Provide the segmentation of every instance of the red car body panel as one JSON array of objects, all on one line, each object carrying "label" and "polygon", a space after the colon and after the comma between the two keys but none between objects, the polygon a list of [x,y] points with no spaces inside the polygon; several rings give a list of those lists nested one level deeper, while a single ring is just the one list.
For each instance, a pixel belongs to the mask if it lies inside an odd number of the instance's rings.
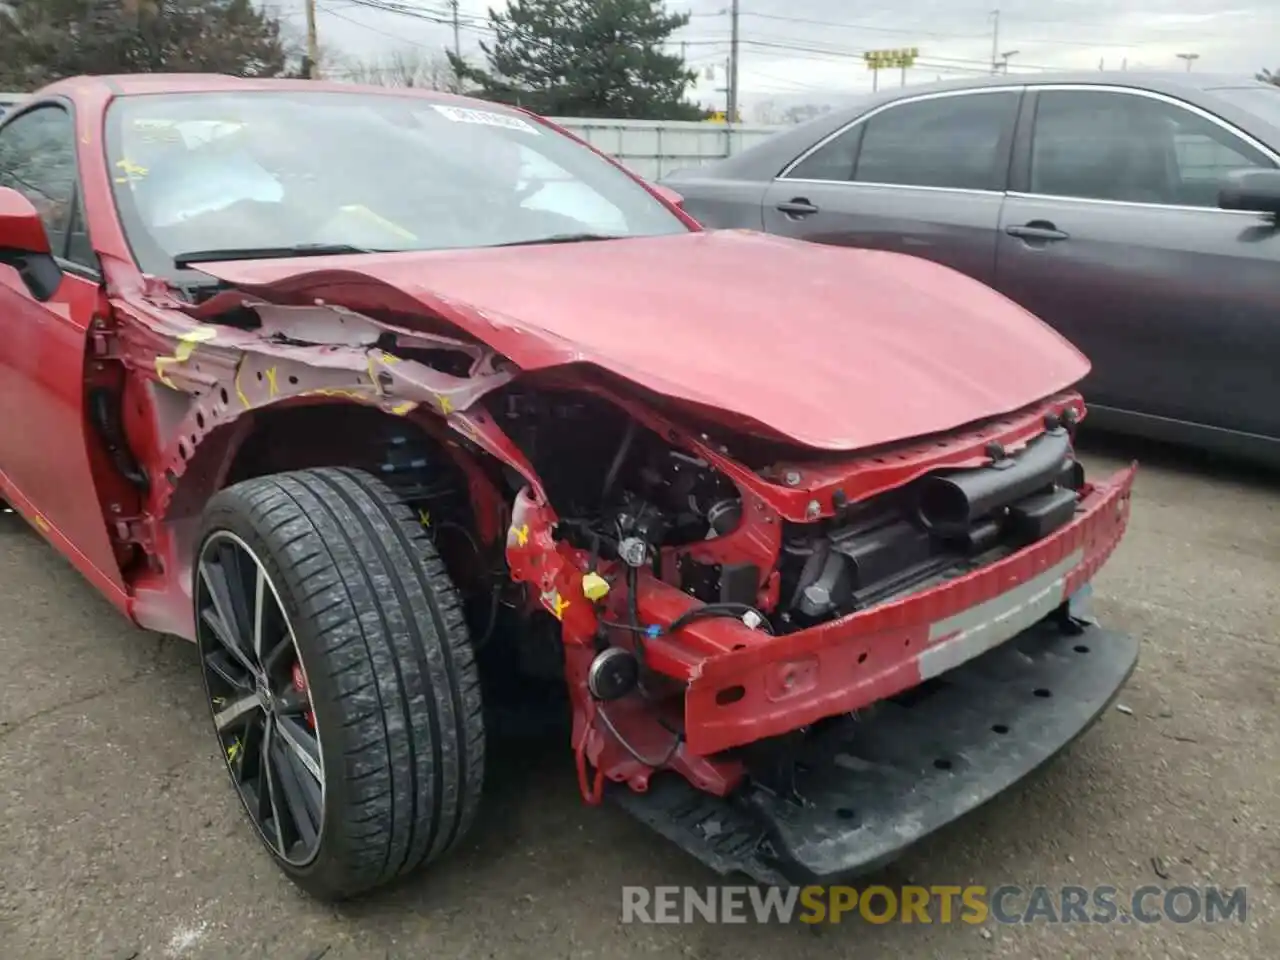
[{"label": "red car body panel", "polygon": [[[0,493],[49,538],[89,580],[141,626],[191,637],[191,541],[204,500],[221,485],[257,414],[282,406],[335,402],[371,405],[438,438],[467,474],[481,538],[503,547],[512,577],[561,622],[568,684],[575,704],[574,746],[584,795],[598,801],[604,778],[644,789],[652,772],[600,727],[586,683],[602,614],[582,598],[589,557],[553,536],[557,518],[536,470],[477,400],[530,372],[606,398],[644,425],[708,462],[740,488],[745,519],[735,532],[682,550],[702,563],[747,558],[759,565],[758,602],[767,609],[778,602],[777,560],[784,522],[815,522],[937,469],[980,466],[993,442],[1013,452],[1045,430],[1046,417],[1083,416],[1083,401],[1070,389],[1088,372],[1088,362],[1054,332],[993,291],[951,270],[898,255],[842,250],[759,235],[702,231],[692,221],[686,236],[566,245],[212,264],[199,269],[237,287],[196,308],[138,270],[115,213],[103,141],[105,111],[114,96],[158,92],[261,89],[352,90],[343,86],[181,75],[69,80],[39,92],[17,112],[54,98],[73,106],[85,218],[102,266],[102,286],[69,273],[48,303],[35,302],[14,270],[0,267],[0,318],[10,335],[0,339],[0,451],[5,457]],[[1123,535],[1132,471],[1085,487],[1076,520],[1027,549],[948,584],[807,630],[773,638],[728,619],[701,622],[652,642],[653,666],[686,688],[679,707],[689,736],[670,764],[703,790],[725,794],[743,777],[742,765],[715,752],[863,705],[920,681],[930,652],[955,638],[931,633],[930,625],[1003,596],[1055,566],[1068,592],[1088,578]],[[151,482],[145,489],[128,482],[90,428],[85,403],[95,389],[118,398],[132,451]],[[791,441],[797,460],[757,471],[732,460],[701,429],[709,422]],[[637,586],[637,607],[646,623],[668,624],[697,601],[646,572]],[[405,348],[446,346],[472,354],[471,374],[459,378],[370,346],[386,334]],[[639,747],[669,741],[663,717],[621,707],[614,720]],[[494,456],[528,483],[514,503],[504,501],[475,461]],[[248,331],[212,323],[219,310],[243,301],[261,315],[262,330]],[[301,323],[315,335],[313,345],[272,336]],[[735,686],[744,695],[728,707],[716,695]]]},{"label": "red car body panel", "polygon": [[360,309],[388,299],[372,280],[413,298],[527,369],[577,362],[593,363],[654,392],[746,418],[811,449],[853,451],[950,430],[980,419],[1016,410],[1078,382],[1090,369],[1087,360],[1061,336],[985,285],[930,261],[870,251],[852,251],[767,235],[733,231],[710,231],[677,236],[547,246],[379,255],[287,261],[243,261],[201,266],[204,272],[266,297],[294,294]]}]

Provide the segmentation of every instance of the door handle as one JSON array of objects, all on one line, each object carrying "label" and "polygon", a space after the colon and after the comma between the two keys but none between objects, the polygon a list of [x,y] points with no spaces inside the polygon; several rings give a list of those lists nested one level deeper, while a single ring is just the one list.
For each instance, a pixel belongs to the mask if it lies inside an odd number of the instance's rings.
[{"label": "door handle", "polygon": [[1008,235],[1030,241],[1060,241],[1069,239],[1069,234],[1056,228],[1052,222],[1041,220],[1034,220],[1022,225],[1013,225],[1006,227],[1005,231]]},{"label": "door handle", "polygon": [[784,201],[777,204],[776,209],[791,217],[804,217],[819,212],[819,208],[808,201],[807,198],[798,197],[788,201]]}]

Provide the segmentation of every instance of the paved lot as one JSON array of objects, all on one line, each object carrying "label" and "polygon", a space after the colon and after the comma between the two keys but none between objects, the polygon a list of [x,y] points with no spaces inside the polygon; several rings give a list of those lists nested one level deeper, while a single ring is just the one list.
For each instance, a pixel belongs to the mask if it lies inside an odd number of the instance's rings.
[{"label": "paved lot", "polygon": [[[278,874],[250,836],[212,749],[192,648],[132,630],[13,515],[0,516],[0,958],[212,957],[331,958],[704,958],[900,958],[1278,957],[1280,945],[1274,906],[1280,893],[1280,481],[1146,449],[1130,536],[1098,582],[1099,611],[1111,625],[1142,636],[1143,662],[1121,701],[1132,713],[1113,711],[1041,777],[927,843],[883,879],[934,884],[1112,884],[1127,892],[1147,883],[1248,885],[1247,923],[1030,927],[851,923],[836,928],[729,926],[623,926],[618,920],[622,884],[708,884],[713,876],[612,809],[588,810],[578,802],[567,751],[561,744],[498,750],[490,777],[490,802],[468,850],[421,878],[358,905],[335,909],[308,902]],[[1091,454],[1092,469],[1120,464],[1121,443]]]}]

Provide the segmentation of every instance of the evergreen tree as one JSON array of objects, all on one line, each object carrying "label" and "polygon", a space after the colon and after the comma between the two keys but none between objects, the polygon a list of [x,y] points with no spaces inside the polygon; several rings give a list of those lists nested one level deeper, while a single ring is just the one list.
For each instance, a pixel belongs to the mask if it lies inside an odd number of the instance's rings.
[{"label": "evergreen tree", "polygon": [[663,51],[662,45],[674,31],[689,23],[689,15],[667,12],[661,0],[510,0],[505,11],[489,11],[489,22],[496,36],[492,43],[480,43],[488,61],[488,70],[477,68],[449,54],[454,70],[474,95],[527,107],[540,114],[558,116],[691,120],[702,119],[706,112],[684,98],[697,76],[680,57]]}]

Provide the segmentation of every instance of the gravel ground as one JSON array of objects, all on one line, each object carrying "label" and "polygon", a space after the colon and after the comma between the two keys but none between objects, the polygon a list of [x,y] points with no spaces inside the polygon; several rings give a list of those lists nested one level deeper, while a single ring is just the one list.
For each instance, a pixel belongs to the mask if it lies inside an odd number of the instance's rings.
[{"label": "gravel ground", "polygon": [[[0,956],[18,958],[330,958],[623,958],[651,956],[744,960],[769,957],[1044,958],[1279,957],[1274,904],[1280,894],[1280,725],[1276,723],[1280,661],[1280,480],[1145,448],[1129,537],[1097,581],[1097,610],[1109,626],[1141,636],[1144,655],[1121,703],[1045,772],[925,843],[879,878],[886,883],[1115,886],[1127,893],[1145,884],[1248,886],[1249,910],[1245,923],[987,926],[847,923],[840,926],[623,925],[620,919],[622,885],[708,885],[716,878],[613,808],[588,809],[579,802],[566,746],[559,743],[495,749],[488,803],[468,848],[430,872],[357,904],[332,909],[307,900],[278,873],[252,838],[212,748],[192,647],[133,630],[15,515],[0,516]],[[1093,470],[1120,465],[1135,445],[1114,442],[1085,457]]]}]

